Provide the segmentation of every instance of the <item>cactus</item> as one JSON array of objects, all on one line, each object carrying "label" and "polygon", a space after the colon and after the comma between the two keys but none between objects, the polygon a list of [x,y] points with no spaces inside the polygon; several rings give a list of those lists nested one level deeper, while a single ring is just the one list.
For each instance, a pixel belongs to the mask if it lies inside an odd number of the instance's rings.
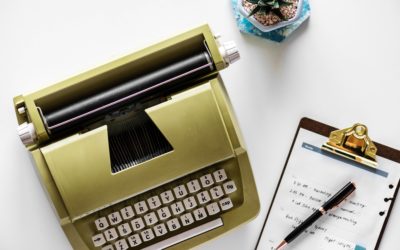
[{"label": "cactus", "polygon": [[266,14],[272,13],[279,17],[282,20],[287,20],[280,10],[280,7],[285,6],[292,5],[292,2],[289,2],[289,0],[244,0],[250,3],[254,4],[257,6],[249,13],[248,17],[250,17],[257,13]]}]

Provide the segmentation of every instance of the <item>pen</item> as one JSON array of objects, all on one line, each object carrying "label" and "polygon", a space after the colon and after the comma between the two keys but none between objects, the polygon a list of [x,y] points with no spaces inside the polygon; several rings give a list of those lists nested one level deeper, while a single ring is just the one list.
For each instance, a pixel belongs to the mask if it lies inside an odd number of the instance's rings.
[{"label": "pen", "polygon": [[356,188],[354,182],[348,182],[343,188],[334,195],[317,210],[297,227],[288,235],[285,238],[278,246],[276,249],[278,250],[284,247],[292,241],[306,229],[310,226],[316,221],[323,215],[333,208],[336,207],[350,195]]}]

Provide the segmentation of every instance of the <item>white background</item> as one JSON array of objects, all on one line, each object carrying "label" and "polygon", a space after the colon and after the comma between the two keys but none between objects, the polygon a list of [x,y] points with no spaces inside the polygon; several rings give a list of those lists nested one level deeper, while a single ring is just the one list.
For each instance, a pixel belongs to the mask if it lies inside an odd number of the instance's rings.
[{"label": "white background", "polygon": [[[0,250],[29,249],[36,250],[71,249],[55,217],[37,178],[25,149],[16,134],[16,122],[12,102],[13,96],[35,90],[56,82],[204,23],[209,23],[214,31],[222,34],[224,39],[236,41],[241,52],[242,59],[221,73],[240,123],[252,164],[261,202],[261,211],[257,219],[211,242],[205,244],[199,249],[253,249],[259,234],[276,185],[283,166],[300,117],[307,116],[341,128],[360,122],[367,123],[372,139],[400,149],[400,118],[398,110],[400,103],[400,14],[400,0],[377,1],[369,0],[311,0],[312,17],[284,43],[278,44],[242,34],[237,30],[229,0],[162,0],[140,1],[70,0],[66,1],[42,0],[29,1],[11,0],[0,0],[0,124],[1,128],[0,159]],[[400,227],[400,203],[396,203],[380,249],[396,249]]]}]

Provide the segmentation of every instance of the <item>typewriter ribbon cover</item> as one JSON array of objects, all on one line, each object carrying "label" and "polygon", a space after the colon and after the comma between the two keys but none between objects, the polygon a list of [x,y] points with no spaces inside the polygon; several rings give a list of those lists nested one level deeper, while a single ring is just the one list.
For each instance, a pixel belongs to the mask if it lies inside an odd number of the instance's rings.
[{"label": "typewriter ribbon cover", "polygon": [[[172,151],[127,169],[124,174],[110,174],[111,166],[107,128],[103,126],[87,133],[80,135],[79,134],[57,142],[43,148],[42,153],[56,182],[70,215],[75,218],[90,212],[107,204],[113,203],[140,191],[183,175],[188,172],[193,172],[204,166],[232,157],[234,153],[209,84],[206,84],[184,93],[173,96],[171,100],[146,110],[148,114],[172,146]],[[119,196],[116,200],[115,194],[108,194],[109,185],[120,191]],[[154,171],[159,170],[159,165],[164,165],[167,170],[161,175],[154,175]],[[142,179],[147,179],[146,186],[137,186]],[[75,156],[66,160],[65,155]],[[71,184],[75,185],[73,189],[68,188]],[[88,176],[95,176],[95,178],[88,178]]]}]

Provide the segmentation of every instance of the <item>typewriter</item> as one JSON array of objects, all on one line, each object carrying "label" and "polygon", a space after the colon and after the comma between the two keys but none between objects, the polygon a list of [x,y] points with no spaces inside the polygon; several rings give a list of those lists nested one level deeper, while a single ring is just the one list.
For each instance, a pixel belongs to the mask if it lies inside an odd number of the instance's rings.
[{"label": "typewriter", "polygon": [[188,249],[221,235],[255,217],[259,210],[259,200],[249,160],[241,139],[219,71],[240,58],[234,42],[221,43],[206,24],[187,32],[30,94],[14,97],[14,103],[19,135],[33,159],[39,176],[62,228],[74,249]]}]

